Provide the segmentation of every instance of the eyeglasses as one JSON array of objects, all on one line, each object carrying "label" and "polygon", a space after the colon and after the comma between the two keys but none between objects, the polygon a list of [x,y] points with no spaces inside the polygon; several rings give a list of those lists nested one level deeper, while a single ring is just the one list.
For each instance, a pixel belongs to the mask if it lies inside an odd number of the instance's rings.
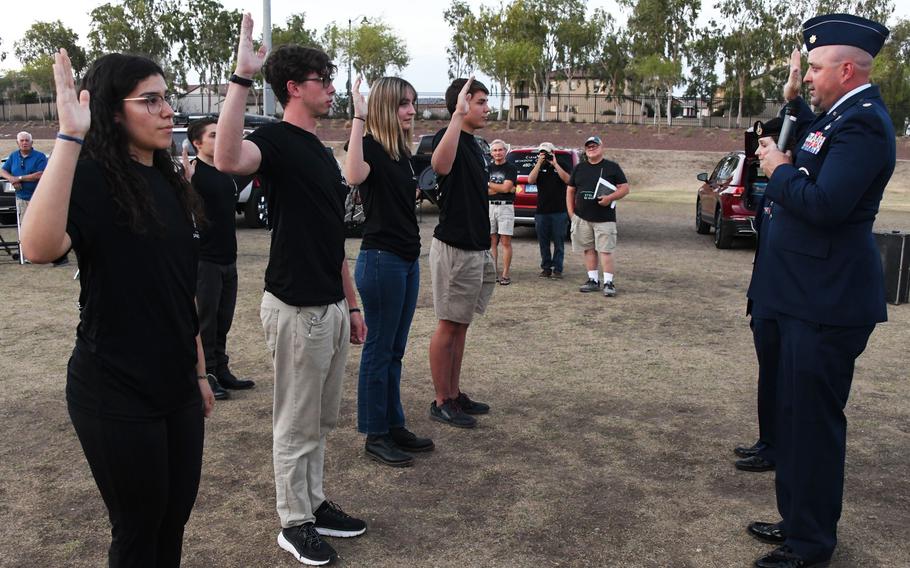
[{"label": "eyeglasses", "polygon": [[121,99],[124,101],[141,101],[145,102],[147,110],[152,115],[160,113],[165,103],[166,103],[170,106],[165,97],[157,94],[150,94],[139,97]]},{"label": "eyeglasses", "polygon": [[327,88],[333,84],[334,77],[330,75],[322,75],[318,77],[307,78],[298,82],[318,81],[322,82],[321,83],[323,88]]}]

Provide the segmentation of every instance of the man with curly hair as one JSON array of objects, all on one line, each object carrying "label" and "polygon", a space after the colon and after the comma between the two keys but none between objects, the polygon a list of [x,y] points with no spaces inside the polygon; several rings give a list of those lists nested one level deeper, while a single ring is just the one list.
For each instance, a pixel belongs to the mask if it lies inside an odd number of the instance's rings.
[{"label": "man with curly hair", "polygon": [[[324,497],[323,483],[326,437],[338,420],[348,343],[362,344],[367,334],[344,253],[343,205],[347,190],[336,162],[315,133],[317,120],[331,109],[335,91],[331,80],[336,67],[321,50],[292,45],[279,46],[266,58],[265,48],[253,49],[251,16],[243,15],[236,67],[219,120],[214,163],[220,171],[240,175],[259,174],[268,183],[272,229],[270,254],[260,315],[274,366],[273,457],[278,511],[282,527],[277,543],[304,564],[319,565],[334,561],[336,552],[321,536],[350,537],[364,533],[367,524],[350,516]],[[242,141],[243,112],[252,77],[261,69],[284,110],[283,122],[263,126]]]}]

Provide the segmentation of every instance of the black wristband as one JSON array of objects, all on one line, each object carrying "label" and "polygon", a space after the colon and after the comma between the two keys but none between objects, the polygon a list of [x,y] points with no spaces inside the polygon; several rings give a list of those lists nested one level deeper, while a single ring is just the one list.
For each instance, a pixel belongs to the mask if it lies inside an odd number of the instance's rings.
[{"label": "black wristband", "polygon": [[361,309],[357,307],[355,307],[349,309],[349,313],[361,313]]},{"label": "black wristband", "polygon": [[242,77],[235,74],[232,74],[229,79],[229,81],[248,88],[253,86],[253,80]]},{"label": "black wristband", "polygon": [[366,122],[365,121],[365,119],[363,117],[357,116],[355,116],[352,118]]}]

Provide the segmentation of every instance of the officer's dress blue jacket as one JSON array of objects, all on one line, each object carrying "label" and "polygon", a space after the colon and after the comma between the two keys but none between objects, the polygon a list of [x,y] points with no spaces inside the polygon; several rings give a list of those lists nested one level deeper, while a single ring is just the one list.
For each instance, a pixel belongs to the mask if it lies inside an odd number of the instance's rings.
[{"label": "officer's dress blue jacket", "polygon": [[[870,325],[887,320],[881,259],[872,234],[872,227],[885,188],[894,169],[896,153],[893,125],[876,86],[871,86],[845,100],[831,112],[816,118],[800,131],[794,163],[781,165],[773,173],[766,188],[759,237],[759,246],[748,294],[750,300],[766,309],[823,325],[846,326]],[[799,98],[800,117],[806,117],[812,110]]]}]

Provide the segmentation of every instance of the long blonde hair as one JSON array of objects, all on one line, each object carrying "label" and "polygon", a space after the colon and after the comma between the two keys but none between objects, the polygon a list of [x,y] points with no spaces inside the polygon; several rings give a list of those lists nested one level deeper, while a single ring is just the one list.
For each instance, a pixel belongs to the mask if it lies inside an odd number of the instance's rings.
[{"label": "long blonde hair", "polygon": [[410,140],[401,127],[398,118],[398,110],[402,100],[411,95],[416,103],[416,91],[410,83],[398,77],[384,77],[377,80],[371,87],[368,103],[365,133],[370,134],[380,144],[393,160],[398,161],[402,156],[410,157]]}]

